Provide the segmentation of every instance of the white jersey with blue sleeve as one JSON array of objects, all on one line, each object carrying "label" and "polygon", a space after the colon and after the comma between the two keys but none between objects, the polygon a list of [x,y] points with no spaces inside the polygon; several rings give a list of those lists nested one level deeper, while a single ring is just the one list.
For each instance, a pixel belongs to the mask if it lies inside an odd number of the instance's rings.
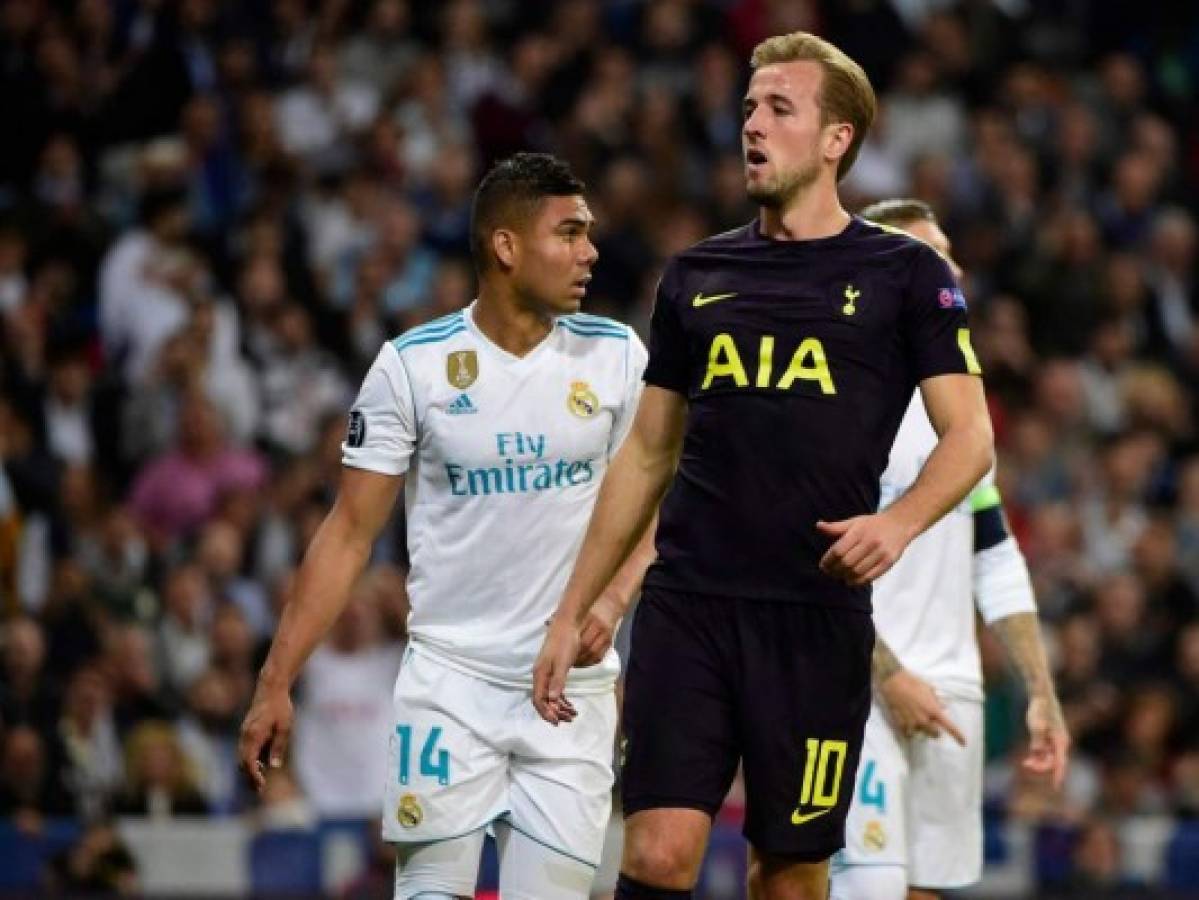
[{"label": "white jersey with blue sleeve", "polygon": [[[580,314],[559,317],[547,339],[521,358],[493,344],[474,324],[472,306],[414,329],[385,345],[365,378],[351,415],[342,458],[345,466],[406,477],[404,497],[411,568],[408,582],[411,610],[408,626],[413,649],[474,675],[506,686],[531,686],[532,667],[580,546],[606,467],[633,423],[647,351],[631,329],[610,319]],[[576,694],[610,690],[620,667],[612,650],[600,665],[573,670],[567,686]]]}]

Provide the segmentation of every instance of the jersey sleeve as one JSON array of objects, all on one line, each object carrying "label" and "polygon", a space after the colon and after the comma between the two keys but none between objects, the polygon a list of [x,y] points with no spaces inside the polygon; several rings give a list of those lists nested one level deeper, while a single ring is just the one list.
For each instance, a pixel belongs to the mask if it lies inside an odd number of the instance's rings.
[{"label": "jersey sleeve", "polygon": [[647,360],[647,351],[636,334],[629,328],[629,341],[627,341],[625,382],[620,411],[615,420],[608,448],[608,459],[614,457],[617,451],[630,431],[637,412]]},{"label": "jersey sleeve", "polygon": [[673,263],[667,266],[659,283],[653,312],[651,317],[648,361],[644,376],[645,383],[674,391],[686,395],[689,384],[689,369],[687,355],[687,342],[679,313],[675,267]]},{"label": "jersey sleeve", "polygon": [[406,369],[398,351],[390,344],[385,344],[365,377],[349,417],[346,437],[342,445],[342,462],[344,466],[391,475],[401,475],[407,471],[417,438],[413,393]]},{"label": "jersey sleeve", "polygon": [[902,327],[911,368],[917,383],[929,377],[946,374],[983,374],[972,346],[967,319],[965,298],[945,260],[931,248],[922,247],[914,264],[904,303],[904,310]]}]

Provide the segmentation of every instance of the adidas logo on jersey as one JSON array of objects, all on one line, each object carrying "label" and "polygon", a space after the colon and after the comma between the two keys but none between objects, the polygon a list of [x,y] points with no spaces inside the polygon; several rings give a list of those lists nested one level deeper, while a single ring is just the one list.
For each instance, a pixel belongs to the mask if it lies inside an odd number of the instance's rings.
[{"label": "adidas logo on jersey", "polygon": [[478,412],[478,408],[473,405],[468,395],[463,393],[453,401],[446,407],[447,414],[452,415],[474,414]]}]

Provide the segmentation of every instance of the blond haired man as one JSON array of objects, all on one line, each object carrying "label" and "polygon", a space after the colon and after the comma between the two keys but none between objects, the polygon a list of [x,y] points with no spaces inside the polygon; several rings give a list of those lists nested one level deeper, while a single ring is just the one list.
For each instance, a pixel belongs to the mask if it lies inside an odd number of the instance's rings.
[{"label": "blond haired man", "polygon": [[[625,704],[624,807],[628,822],[618,899],[690,897],[716,812],[740,762],[745,772],[751,896],[773,900],[826,897],[829,857],[844,844],[844,824],[870,702],[870,583],[892,565],[912,539],[963,499],[991,464],[991,432],[959,290],[945,261],[925,244],[850,216],[838,200],[837,183],[851,166],[876,110],[873,90],[860,67],[834,46],[807,33],[771,37],[756,48],[744,108],[743,144],[747,193],[761,208],[755,221],[702,242],[669,261],[658,289],[643,394],[631,434],[606,475],[584,544],[534,669],[534,702],[544,717],[555,722],[588,610],[661,501],[656,562],[648,574],[633,631]],[[904,410],[918,385],[940,438],[919,479],[902,499],[878,513],[879,479]]]}]

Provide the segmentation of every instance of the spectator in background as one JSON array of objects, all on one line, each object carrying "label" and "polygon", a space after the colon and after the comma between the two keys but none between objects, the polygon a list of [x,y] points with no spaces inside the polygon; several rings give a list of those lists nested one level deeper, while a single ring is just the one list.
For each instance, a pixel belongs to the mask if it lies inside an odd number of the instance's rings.
[{"label": "spectator in background", "polygon": [[397,674],[404,645],[383,641],[381,613],[367,573],[355,584],[345,609],[326,642],[313,653],[302,674],[296,717],[294,760],[297,779],[319,815],[339,817],[375,815],[379,804],[378,781],[387,766],[388,735],[393,723],[390,685]]},{"label": "spectator in background", "polygon": [[275,347],[260,373],[263,407],[261,436],[265,444],[277,453],[287,456],[300,455],[314,449],[318,425],[331,413],[344,411],[351,395],[350,385],[341,373],[336,360],[316,341],[311,318],[302,307],[292,304],[281,309],[275,320]]},{"label": "spectator in background", "polygon": [[184,696],[191,683],[208,665],[210,654],[208,636],[213,604],[209,586],[200,567],[193,563],[184,562],[175,566],[165,575],[163,593],[163,612],[158,628],[158,662],[164,677],[164,686],[176,697]]},{"label": "spectator in background", "polygon": [[100,271],[99,294],[100,333],[108,360],[120,367],[127,381],[138,382],[143,379],[163,342],[186,323],[190,296],[198,289],[203,273],[196,260],[185,248],[184,241],[191,224],[184,193],[178,189],[164,188],[147,192],[142,198],[140,216],[143,227],[127,232],[106,254]]},{"label": "spectator in background", "polygon": [[85,820],[94,821],[111,809],[112,800],[122,784],[125,775],[119,738],[113,713],[111,694],[102,670],[92,664],[77,670],[69,681],[55,735],[57,745],[52,752],[56,768],[61,772],[64,784],[72,798],[74,811]]},{"label": "spectator in background", "polygon": [[20,827],[32,832],[38,830],[44,817],[67,815],[74,811],[72,802],[59,779],[59,772],[48,758],[42,733],[26,725],[16,725],[8,729],[0,740],[0,816],[12,817]]},{"label": "spectator in background", "polygon": [[146,721],[138,726],[129,736],[126,743],[126,786],[117,805],[118,811],[124,814],[143,815],[158,819],[181,815],[202,815],[208,812],[207,805],[197,789],[188,760],[171,725],[161,721]]},{"label": "spectator in background", "polygon": [[318,170],[339,163],[347,145],[346,139],[351,138],[366,128],[376,115],[379,102],[378,94],[371,84],[337,77],[337,62],[334,47],[321,43],[313,47],[308,57],[307,76],[304,83],[284,93],[276,105],[275,115],[284,148]]},{"label": "spectator in background", "polygon": [[178,437],[175,447],[148,464],[138,476],[130,496],[130,506],[152,540],[161,548],[180,538],[190,536],[213,515],[222,494],[238,489],[258,489],[266,475],[263,461],[256,453],[231,447],[226,443],[217,413],[210,401],[194,392],[185,399],[181,410]]},{"label": "spectator in background", "polygon": [[0,632],[0,652],[3,665],[0,683],[0,724],[4,727],[28,725],[45,736],[57,722],[60,699],[45,670],[46,647],[41,625],[30,617],[13,617],[7,621]]},{"label": "spectator in background", "polygon": [[373,0],[362,30],[355,32],[342,42],[338,54],[339,72],[342,78],[370,85],[380,98],[387,98],[411,70],[419,54],[418,44],[409,34],[411,14],[408,0]]},{"label": "spectator in background", "polygon": [[234,605],[257,637],[267,636],[273,628],[274,621],[264,586],[256,579],[246,577],[243,573],[245,550],[245,540],[238,528],[227,520],[219,519],[208,522],[200,533],[196,549],[196,560],[204,570],[208,582],[215,596]]},{"label": "spectator in background", "polygon": [[226,673],[210,668],[194,679],[188,692],[186,710],[179,722],[177,730],[180,744],[195,775],[196,786],[210,810],[216,814],[227,814],[238,811],[244,803],[243,786],[237,770],[237,744],[242,705],[231,677]]},{"label": "spectator in background", "polygon": [[136,896],[139,891],[137,865],[132,855],[111,824],[99,823],[88,826],[75,844],[51,860],[43,887],[49,895],[84,896]]},{"label": "spectator in background", "polygon": [[124,739],[144,721],[169,718],[170,712],[161,698],[160,680],[156,666],[153,639],[146,629],[138,625],[126,624],[111,629],[108,640],[109,646],[105,661],[113,702],[113,716],[119,735]]}]

